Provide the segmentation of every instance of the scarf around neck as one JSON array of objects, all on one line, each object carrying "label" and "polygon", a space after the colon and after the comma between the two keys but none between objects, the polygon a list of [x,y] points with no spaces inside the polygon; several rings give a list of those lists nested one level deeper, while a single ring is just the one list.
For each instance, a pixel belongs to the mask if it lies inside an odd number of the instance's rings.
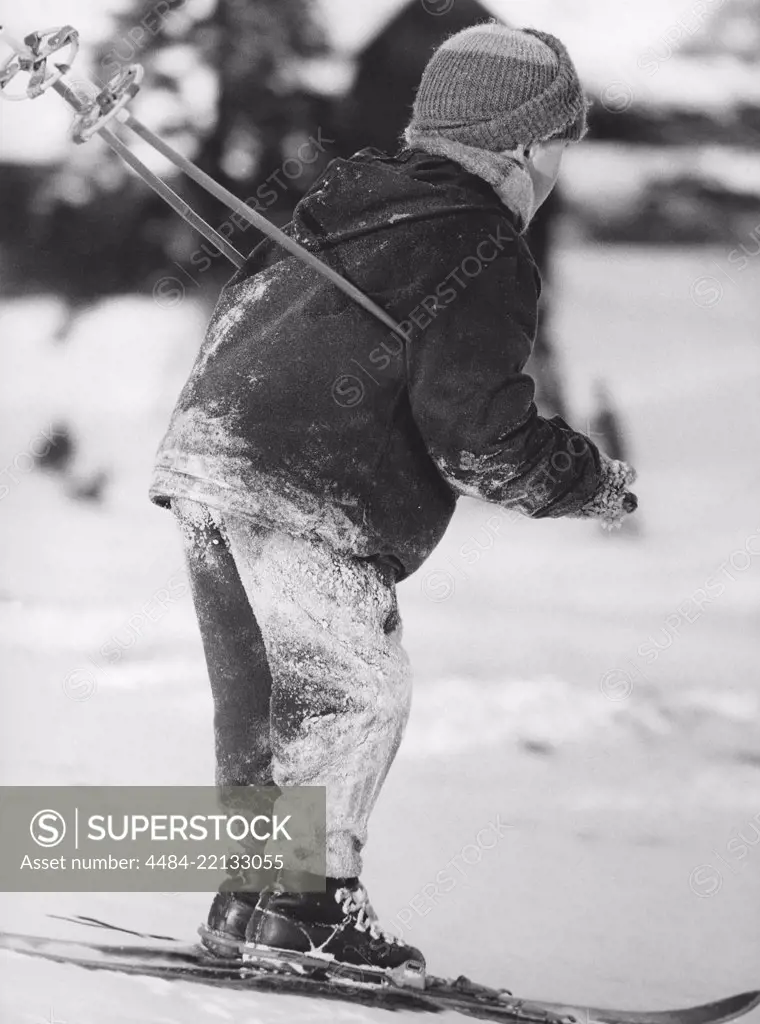
[{"label": "scarf around neck", "polygon": [[525,232],[533,216],[535,203],[535,192],[532,179],[523,162],[517,155],[502,154],[463,144],[440,136],[409,129],[405,131],[405,139],[410,148],[420,149],[430,154],[447,158],[452,160],[493,187],[503,204],[518,216],[521,222],[521,233]]}]

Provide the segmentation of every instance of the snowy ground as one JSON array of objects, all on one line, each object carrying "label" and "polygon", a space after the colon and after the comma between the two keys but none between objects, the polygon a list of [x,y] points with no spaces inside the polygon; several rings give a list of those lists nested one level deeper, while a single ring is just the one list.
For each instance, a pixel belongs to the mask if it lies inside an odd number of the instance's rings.
[{"label": "snowy ground", "polygon": [[[609,536],[584,523],[492,520],[493,508],[464,502],[445,542],[401,592],[408,648],[416,668],[417,692],[409,734],[373,819],[365,878],[381,915],[421,945],[436,973],[464,973],[538,997],[653,1008],[681,1005],[760,986],[760,679],[756,622],[760,587],[760,481],[757,474],[760,259],[739,272],[727,253],[571,249],[563,253],[561,334],[578,425],[583,428],[595,376],[606,378],[626,412],[640,475],[640,534]],[[3,466],[14,465],[15,482],[1,476],[0,622],[5,648],[1,767],[3,783],[200,784],[211,781],[211,719],[201,651],[188,598],[178,601],[155,623],[140,611],[182,566],[172,521],[144,499],[152,452],[199,335],[200,313],[188,303],[171,310],[123,299],[81,324],[71,349],[53,351],[48,340],[60,311],[54,301],[36,301],[31,330],[28,303],[0,306],[0,392]],[[381,1012],[100,975],[0,954],[0,1019],[22,1023],[114,1024],[139,1019],[153,1022],[382,1020]],[[0,928],[54,935],[76,934],[44,917],[47,912],[92,914],[132,927],[190,938],[209,900],[203,895],[0,895]],[[23,454],[57,415],[68,415],[84,434],[79,472],[111,464],[115,476],[104,507],[72,503],[55,480],[27,471]],[[418,895],[453,860],[461,866],[456,886],[433,905]],[[492,849],[472,847],[479,832],[497,817],[512,826]],[[96,652],[111,639],[124,653],[110,666]]]}]

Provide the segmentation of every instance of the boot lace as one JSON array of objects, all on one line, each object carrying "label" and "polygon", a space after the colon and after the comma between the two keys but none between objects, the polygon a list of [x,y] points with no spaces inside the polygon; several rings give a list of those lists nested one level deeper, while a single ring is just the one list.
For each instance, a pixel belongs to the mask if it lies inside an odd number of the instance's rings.
[{"label": "boot lace", "polygon": [[374,941],[382,942],[388,945],[401,945],[400,940],[393,934],[384,930],[380,925],[376,913],[369,900],[369,896],[364,886],[360,884],[356,889],[340,888],[335,893],[335,901],[340,904],[344,913],[351,918],[355,928],[359,931],[366,931]]}]

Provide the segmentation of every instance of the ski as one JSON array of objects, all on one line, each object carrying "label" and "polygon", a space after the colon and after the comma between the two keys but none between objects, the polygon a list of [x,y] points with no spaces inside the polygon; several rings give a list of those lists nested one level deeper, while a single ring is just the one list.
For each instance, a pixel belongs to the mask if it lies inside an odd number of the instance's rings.
[{"label": "ski", "polygon": [[[307,975],[267,969],[210,956],[201,946],[190,946],[168,938],[150,945],[103,944],[0,932],[0,948],[60,964],[71,964],[81,968],[254,991],[298,995],[311,998],[344,1001],[376,1008],[434,1013],[449,1010],[477,1019],[528,1024],[711,1024],[719,1024],[740,1017],[760,1005],[760,992],[744,993],[699,1006],[667,1011],[627,1011],[517,999],[505,991],[477,984],[462,976],[453,981],[428,975],[424,990],[357,982],[349,983],[328,971]],[[97,928],[138,935],[127,929],[114,928],[94,919],[68,919]]]}]

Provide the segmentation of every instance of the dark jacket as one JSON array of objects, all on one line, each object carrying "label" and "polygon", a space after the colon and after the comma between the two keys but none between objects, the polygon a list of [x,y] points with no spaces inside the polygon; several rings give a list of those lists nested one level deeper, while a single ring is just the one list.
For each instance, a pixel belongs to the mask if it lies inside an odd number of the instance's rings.
[{"label": "dark jacket", "polygon": [[593,494],[600,481],[599,455],[592,443],[557,418],[547,422],[536,414],[533,380],[523,372],[535,336],[540,277],[514,217],[488,184],[446,159],[406,150],[394,157],[366,149],[349,160],[336,159],[297,207],[289,233],[354,283],[403,324],[406,344],[319,274],[268,240],[259,245],[222,293],[192,374],[183,390],[158,456],[150,497],[161,505],[181,495],[295,534],[316,536],[361,557],[381,556],[395,564],[402,578],[417,569],[441,539],[460,493],[472,494],[537,518],[575,513]]}]

